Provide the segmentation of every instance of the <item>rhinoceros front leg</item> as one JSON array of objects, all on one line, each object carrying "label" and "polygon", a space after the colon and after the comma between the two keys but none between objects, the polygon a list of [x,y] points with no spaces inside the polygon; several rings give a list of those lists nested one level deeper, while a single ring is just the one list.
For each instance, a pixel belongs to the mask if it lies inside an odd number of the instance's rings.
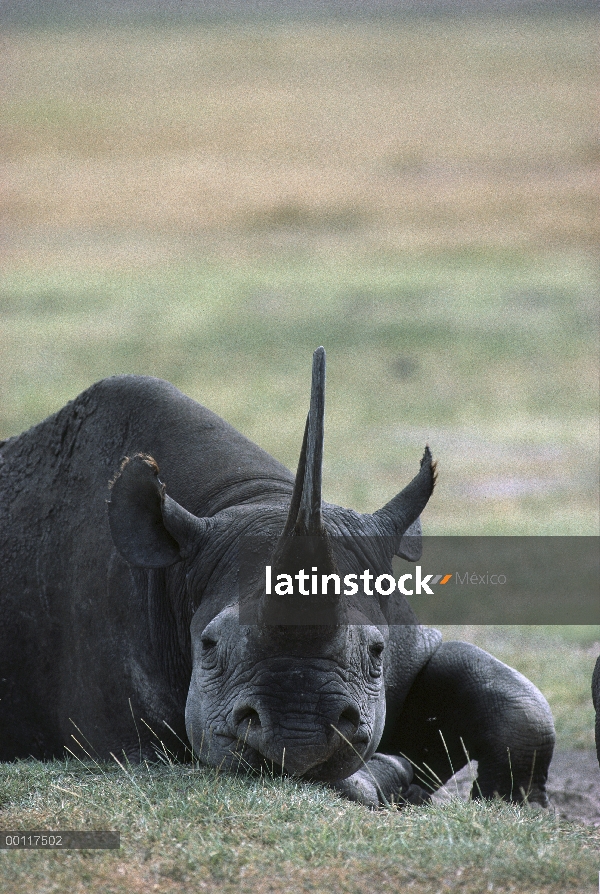
[{"label": "rhinoceros front leg", "polygon": [[404,755],[414,766],[415,782],[431,790],[445,782],[470,759],[478,760],[478,777],[473,784],[472,797],[498,797],[517,802],[527,801],[547,807],[546,780],[555,740],[554,725],[548,704],[537,688],[521,674],[475,646],[459,642],[447,642],[442,644],[417,677],[399,715],[388,719],[380,747],[380,751]]},{"label": "rhinoceros front leg", "polygon": [[347,778],[330,784],[330,786],[348,799],[372,808],[394,804],[422,804],[430,801],[430,796],[419,786],[413,783],[413,770],[409,761],[401,757],[377,753],[360,770]]}]

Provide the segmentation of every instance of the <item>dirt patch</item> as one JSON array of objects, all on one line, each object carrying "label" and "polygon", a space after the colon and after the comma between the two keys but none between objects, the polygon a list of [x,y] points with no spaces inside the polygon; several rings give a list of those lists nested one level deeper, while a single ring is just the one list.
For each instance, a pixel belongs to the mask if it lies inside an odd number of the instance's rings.
[{"label": "dirt patch", "polygon": [[[567,820],[600,827],[600,770],[595,752],[590,750],[556,751],[549,770],[548,790],[552,809],[561,817]],[[434,802],[441,803],[453,797],[468,798],[473,780],[476,776],[477,770],[476,761],[459,771],[434,797]]]}]

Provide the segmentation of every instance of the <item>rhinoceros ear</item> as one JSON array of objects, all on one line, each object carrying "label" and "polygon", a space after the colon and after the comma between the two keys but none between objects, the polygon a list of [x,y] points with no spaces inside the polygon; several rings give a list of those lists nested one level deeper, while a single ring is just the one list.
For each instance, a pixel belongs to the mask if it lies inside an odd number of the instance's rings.
[{"label": "rhinoceros ear", "polygon": [[414,562],[418,561],[421,557],[423,548],[422,543],[422,530],[420,516],[404,533],[396,550],[396,555],[409,561]]},{"label": "rhinoceros ear", "polygon": [[137,454],[131,458],[125,458],[118,474],[111,484],[111,498],[108,504],[109,523],[113,542],[123,558],[134,566],[150,568],[165,567],[187,557],[207,529],[207,522],[194,516],[165,494],[165,486],[158,478],[158,466],[152,457],[142,454]]},{"label": "rhinoceros ear", "polygon": [[419,473],[415,477],[401,492],[373,515],[378,524],[379,529],[387,536],[398,539],[396,554],[410,561],[418,561],[422,552],[422,536],[420,516],[430,497],[436,483],[436,465],[432,457],[430,449],[426,446]]}]

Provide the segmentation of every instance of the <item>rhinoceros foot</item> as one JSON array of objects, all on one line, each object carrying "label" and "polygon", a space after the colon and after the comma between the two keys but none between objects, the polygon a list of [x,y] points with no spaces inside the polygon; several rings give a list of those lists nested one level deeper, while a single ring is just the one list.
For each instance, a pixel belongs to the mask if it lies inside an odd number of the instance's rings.
[{"label": "rhinoceros foot", "polygon": [[376,753],[363,767],[348,778],[331,783],[331,787],[347,798],[374,809],[384,806],[410,804],[424,804],[430,802],[430,795],[418,785],[412,783],[413,771],[410,762],[404,758]]}]

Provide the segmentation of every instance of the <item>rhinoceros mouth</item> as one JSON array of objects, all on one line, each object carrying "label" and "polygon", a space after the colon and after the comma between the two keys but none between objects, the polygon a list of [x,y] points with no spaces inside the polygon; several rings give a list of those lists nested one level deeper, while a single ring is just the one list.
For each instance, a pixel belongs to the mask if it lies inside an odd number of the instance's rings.
[{"label": "rhinoceros mouth", "polygon": [[202,748],[195,751],[202,763],[232,772],[263,773],[276,776],[284,775],[304,778],[311,781],[329,782],[349,776],[364,764],[366,754],[369,749],[369,736],[359,730],[350,740],[343,737],[335,744],[331,739],[328,746],[321,749],[310,748],[306,750],[292,742],[281,742],[279,746],[271,743],[267,754],[250,744],[246,739],[237,737],[226,730],[217,730],[213,728],[209,736],[203,737]]},{"label": "rhinoceros mouth", "polygon": [[305,779],[317,782],[332,782],[350,776],[364,765],[365,761],[363,756],[366,751],[366,748],[341,749],[335,753],[327,760],[312,767],[306,772],[302,774]]},{"label": "rhinoceros mouth", "polygon": [[247,743],[225,732],[212,732],[210,739],[205,739],[202,749],[196,752],[202,763],[230,772],[243,772],[251,774],[264,774],[270,776],[291,776],[317,782],[330,782],[350,776],[363,765],[368,744],[363,738],[353,743],[344,743],[322,760],[317,760],[313,763],[303,760],[302,756],[294,755],[288,751],[282,754],[280,760],[271,759]]},{"label": "rhinoceros mouth", "polygon": [[196,751],[197,756],[203,764],[231,771],[241,770],[252,773],[267,769],[270,764],[258,751],[239,739],[227,732],[211,730],[210,736],[206,737],[203,742],[202,748]]},{"label": "rhinoceros mouth", "polygon": [[362,740],[350,745],[345,743],[325,758],[311,763],[289,751],[282,753],[280,760],[271,759],[241,740],[235,740],[230,743],[229,752],[229,766],[252,772],[264,773],[275,776],[291,776],[319,782],[329,782],[350,776],[364,764],[364,755],[367,751],[368,743]]}]

